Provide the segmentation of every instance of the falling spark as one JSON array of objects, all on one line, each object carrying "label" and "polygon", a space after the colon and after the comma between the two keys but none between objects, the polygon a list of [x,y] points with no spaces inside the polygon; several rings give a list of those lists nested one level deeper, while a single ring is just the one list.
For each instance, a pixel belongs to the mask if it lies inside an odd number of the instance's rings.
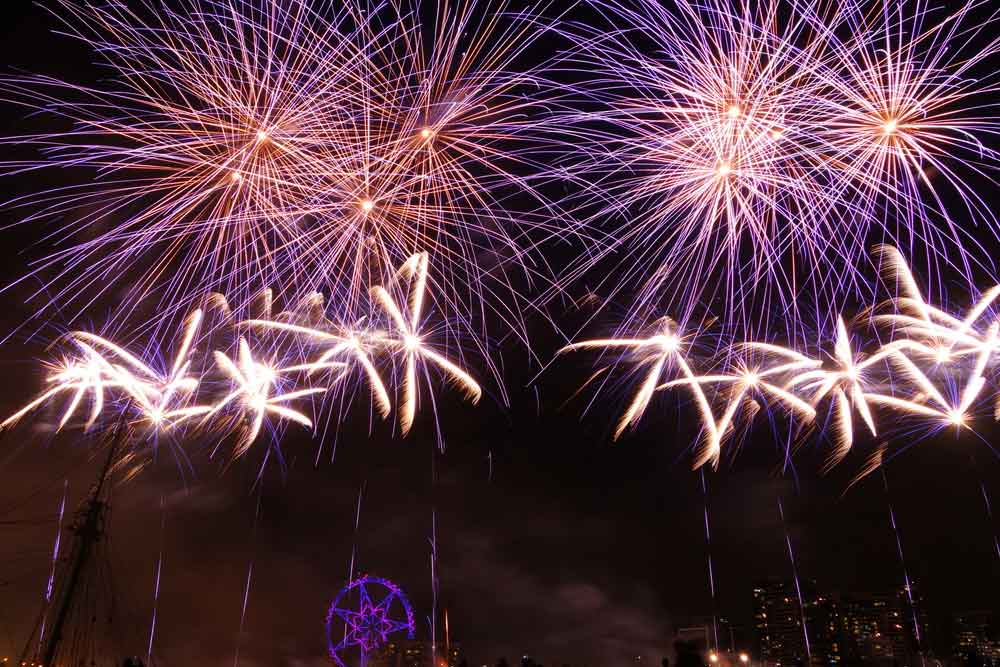
[{"label": "falling spark", "polygon": [[903,574],[904,588],[911,614],[913,627],[914,636],[918,646],[922,643],[922,639],[912,592],[912,584],[907,571],[900,532],[897,524],[894,509],[889,494],[889,487],[884,466],[881,470],[891,526],[893,530],[896,542],[899,559]]},{"label": "falling spark", "polygon": [[64,487],[58,513],[56,536],[54,542],[50,573],[47,582],[44,600],[46,609],[43,615],[39,631],[38,652],[40,653],[45,633],[48,616],[48,606],[51,600],[54,588],[56,570],[60,549],[64,515],[68,490],[68,480],[64,480]]},{"label": "falling spark", "polygon": [[165,533],[165,525],[166,515],[162,496],[160,500],[161,518],[161,530],[160,551],[158,555],[154,581],[153,600],[153,606],[147,650],[147,664],[152,665],[152,651],[157,621],[160,584],[162,569]]},{"label": "falling spark", "polygon": [[808,627],[805,608],[798,573],[797,566],[790,535],[788,529],[782,504],[780,498],[778,498],[778,504],[779,514],[785,534],[785,540],[794,583],[800,612],[800,618],[803,635],[804,644],[807,655],[808,661],[811,661],[811,650]]}]

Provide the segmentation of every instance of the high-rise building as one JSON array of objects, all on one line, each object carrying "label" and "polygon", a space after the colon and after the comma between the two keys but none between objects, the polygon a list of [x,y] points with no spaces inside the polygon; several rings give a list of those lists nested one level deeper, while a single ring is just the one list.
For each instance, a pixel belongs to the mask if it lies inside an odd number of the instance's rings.
[{"label": "high-rise building", "polygon": [[898,652],[902,653],[900,628],[903,620],[893,595],[869,594],[852,594],[843,598],[841,602],[841,621],[844,641],[845,659],[849,664],[893,664]]},{"label": "high-rise building", "polygon": [[803,626],[803,609],[800,607],[798,593],[794,586],[784,582],[767,582],[753,588],[753,616],[756,645],[756,652],[762,665],[778,667],[791,667],[808,664],[809,659],[808,644]]},{"label": "high-rise building", "polygon": [[891,665],[895,667],[908,667],[920,664],[921,641],[926,635],[926,624],[919,598],[914,595],[912,606],[906,590],[883,594],[863,594],[842,596],[818,593],[813,582],[805,582],[801,589],[801,606],[798,588],[786,582],[771,582],[754,588],[754,627],[757,643],[757,654],[764,665],[775,666],[811,665],[817,667],[837,667],[841,665]]},{"label": "high-rise building", "polygon": [[1000,665],[1000,643],[996,635],[997,630],[992,612],[979,610],[962,612],[955,615],[953,636],[954,642],[954,655],[964,664],[980,664],[992,667]]},{"label": "high-rise building", "polygon": [[728,616],[719,616],[717,620],[718,635],[717,640],[717,647],[720,652],[728,653],[737,655],[741,652],[747,651],[750,647],[745,636],[745,627],[733,623]]},{"label": "high-rise building", "polygon": [[809,639],[810,664],[819,667],[837,667],[843,663],[843,639],[841,629],[841,616],[840,603],[836,596],[817,594],[805,601],[805,613]]},{"label": "high-rise building", "polygon": [[927,624],[922,602],[912,585],[909,592],[904,587],[892,593],[867,593],[846,595],[840,601],[844,661],[849,664],[886,665],[905,667],[913,667],[921,664],[921,655],[926,646]]}]

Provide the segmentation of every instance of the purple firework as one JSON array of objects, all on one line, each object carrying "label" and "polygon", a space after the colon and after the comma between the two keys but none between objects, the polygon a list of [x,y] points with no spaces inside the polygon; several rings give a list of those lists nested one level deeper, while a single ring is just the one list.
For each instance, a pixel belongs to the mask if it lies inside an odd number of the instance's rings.
[{"label": "purple firework", "polygon": [[390,635],[405,631],[409,639],[414,638],[415,624],[412,609],[403,591],[391,581],[366,575],[352,581],[340,591],[328,610],[326,624],[329,655],[338,666],[345,667],[341,655],[345,652],[359,646],[363,658],[385,645]]}]

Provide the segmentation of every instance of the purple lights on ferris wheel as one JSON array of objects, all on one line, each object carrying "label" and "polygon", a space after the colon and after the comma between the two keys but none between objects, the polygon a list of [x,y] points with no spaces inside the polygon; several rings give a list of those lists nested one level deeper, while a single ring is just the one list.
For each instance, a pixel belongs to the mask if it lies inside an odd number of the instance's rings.
[{"label": "purple lights on ferris wheel", "polygon": [[326,620],[326,627],[329,655],[334,662],[341,667],[345,666],[342,656],[356,647],[360,650],[362,658],[384,646],[392,635],[405,632],[407,637],[412,639],[416,630],[413,612],[409,602],[401,589],[389,580],[365,575],[347,584],[338,594],[329,608]]}]

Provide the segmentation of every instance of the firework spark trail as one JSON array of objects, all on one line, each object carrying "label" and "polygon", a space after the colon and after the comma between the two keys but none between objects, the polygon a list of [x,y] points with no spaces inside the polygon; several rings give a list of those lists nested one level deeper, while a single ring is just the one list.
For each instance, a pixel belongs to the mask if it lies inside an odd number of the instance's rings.
[{"label": "firework spark trail", "polygon": [[[252,552],[248,564],[247,574],[241,608],[241,612],[234,656],[234,667],[238,667],[242,642],[246,613],[248,605],[254,565],[255,556]],[[256,548],[257,531],[261,512],[263,490],[261,486],[258,490],[258,496],[252,526],[251,539],[255,552]]]},{"label": "firework spark trail", "polygon": [[431,633],[431,655],[433,664],[437,664],[437,636],[436,632],[437,618],[437,605],[439,589],[439,584],[437,566],[437,541],[436,536],[437,532],[436,509],[432,509],[432,529],[429,542],[430,550],[430,572],[432,592],[432,604],[429,622]]},{"label": "firework spark trail", "polygon": [[14,425],[23,417],[56,396],[65,392],[71,392],[72,396],[58,424],[58,429],[62,429],[74,415],[85,395],[89,392],[92,396],[92,404],[88,419],[85,423],[85,430],[89,429],[97,420],[105,405],[104,392],[109,389],[122,387],[125,383],[120,375],[106,363],[96,351],[85,343],[75,342],[80,352],[79,357],[64,357],[60,362],[47,364],[49,372],[45,382],[52,386],[1,423],[0,428],[4,428]]},{"label": "firework spark trail", "polygon": [[182,328],[178,347],[167,371],[159,372],[122,347],[107,339],[85,331],[72,332],[69,336],[76,341],[84,341],[91,350],[103,350],[105,354],[98,357],[109,370],[114,369],[109,374],[120,382],[121,387],[130,399],[130,405],[139,411],[142,422],[155,432],[160,429],[166,430],[190,418],[207,414],[212,409],[207,406],[190,406],[186,404],[199,387],[200,381],[189,373],[192,363],[192,347],[200,331],[204,314],[201,309],[195,309],[187,317]]},{"label": "firework spark trail", "polygon": [[1000,322],[995,322],[991,326],[985,342],[979,352],[973,372],[969,376],[956,401],[947,400],[925,374],[906,355],[892,354],[889,358],[903,368],[906,379],[914,385],[938,406],[932,407],[923,402],[878,394],[865,394],[865,398],[870,402],[885,405],[907,413],[933,417],[943,424],[949,424],[958,427],[967,426],[969,409],[978,397],[987,382],[984,376],[985,368],[993,352],[1000,329]]},{"label": "firework spark trail", "polygon": [[[448,383],[458,386],[473,404],[480,400],[483,390],[473,376],[437,348],[444,327],[430,325],[426,313],[435,296],[429,292],[429,257],[424,253],[411,256],[385,285],[371,288],[371,315],[349,326],[326,318],[324,298],[318,292],[306,296],[293,311],[272,315],[273,296],[266,291],[245,309],[249,315],[262,304],[262,317],[241,319],[222,295],[211,295],[187,317],[174,337],[172,354],[154,338],[137,354],[108,338],[86,331],[74,331],[60,338],[71,350],[56,362],[46,362],[48,388],[0,424],[0,428],[9,427],[51,400],[69,396],[57,427],[64,428],[90,398],[85,430],[95,426],[106,411],[128,418],[134,434],[134,448],[151,441],[154,461],[161,436],[169,435],[179,463],[190,464],[182,443],[207,435],[221,435],[209,454],[213,458],[230,435],[236,438],[229,459],[236,460],[248,452],[265,429],[273,431],[273,446],[264,450],[261,473],[272,455],[283,458],[277,441],[280,423],[288,421],[311,429],[324,406],[313,400],[311,413],[298,409],[295,402],[348,388],[345,378],[356,367],[372,392],[376,411],[386,418],[393,407],[379,365],[389,373],[392,380],[401,380],[401,433],[406,436],[416,415],[421,377],[430,385],[432,370],[439,371]],[[434,391],[427,392],[441,447],[443,442]],[[276,335],[269,348],[240,327]],[[400,364],[405,368],[401,376],[396,370]]]},{"label": "firework spark trail", "polygon": [[[904,588],[911,614],[911,619],[913,626],[914,636],[919,647],[922,644],[922,639],[912,592],[912,583],[909,576],[904,555],[901,536],[897,523],[890,495],[887,474],[883,466],[881,470],[886,500],[890,521],[894,534],[904,582]],[[922,654],[920,660],[923,664]]]},{"label": "firework spark trail", "polygon": [[980,481],[980,485],[981,493],[984,501],[987,517],[991,527],[994,550],[1000,560],[1000,538],[998,538],[996,530],[992,528],[994,520],[991,502],[984,482]]},{"label": "firework spark trail", "polygon": [[159,593],[165,543],[165,529],[166,515],[165,506],[161,495],[160,501],[161,523],[160,548],[155,572],[153,596],[153,606],[150,627],[149,637],[147,645],[147,664],[152,665],[152,651],[157,621]]},{"label": "firework spark trail", "polygon": [[[366,488],[368,482],[364,481],[359,488],[355,511],[354,530],[354,541],[352,545],[351,556],[349,564],[349,569],[347,581],[351,582],[355,580],[355,571],[357,560],[358,544],[360,521],[362,502]],[[343,641],[346,642],[349,628],[347,623],[343,630]],[[362,651],[362,660],[364,661],[368,658]]]},{"label": "firework spark trail", "polygon": [[747,348],[802,362],[801,370],[793,374],[783,386],[785,390],[813,391],[808,403],[814,409],[828,396],[832,396],[831,401],[834,414],[834,427],[835,447],[827,464],[828,468],[834,466],[846,456],[853,444],[853,428],[852,411],[857,411],[873,436],[877,434],[873,416],[865,396],[866,381],[865,372],[872,366],[885,360],[891,352],[884,349],[862,360],[854,350],[842,316],[837,317],[837,336],[832,357],[835,367],[831,370],[823,367],[823,362],[811,359],[791,349],[769,344],[751,342],[746,344]]},{"label": "firework spark trail", "polygon": [[48,366],[50,371],[46,380],[51,387],[1,423],[0,428],[11,426],[24,416],[64,392],[71,392],[72,396],[58,424],[59,429],[63,428],[75,414],[86,394],[91,394],[91,410],[84,426],[87,431],[96,423],[105,407],[113,403],[105,398],[105,391],[117,390],[126,400],[126,408],[140,411],[143,421],[154,430],[169,427],[190,417],[206,413],[209,409],[203,406],[188,406],[187,401],[198,387],[198,380],[189,375],[191,346],[201,322],[201,310],[196,310],[187,318],[176,357],[166,373],[158,372],[124,348],[107,339],[85,331],[71,332],[62,338],[76,349],[76,354]]},{"label": "firework spark trail", "polygon": [[355,573],[355,569],[357,558],[357,542],[359,533],[360,519],[362,503],[367,482],[363,482],[359,488],[356,505],[354,525],[354,543],[352,547],[351,557],[349,567],[349,572],[348,581],[354,581]]},{"label": "firework spark trail", "polygon": [[311,425],[309,417],[282,404],[326,390],[319,388],[300,389],[272,395],[272,387],[284,382],[281,374],[340,367],[336,362],[329,362],[283,367],[267,365],[254,358],[245,339],[240,339],[235,363],[224,352],[215,351],[214,356],[218,369],[236,387],[212,404],[191,404],[202,386],[203,377],[192,374],[194,346],[203,321],[203,312],[198,308],[186,319],[172,360],[158,369],[109,339],[84,331],[71,332],[62,338],[77,351],[75,355],[64,356],[60,362],[47,364],[49,374],[45,381],[52,386],[1,423],[0,427],[9,427],[33,410],[63,393],[69,393],[71,397],[58,423],[58,429],[63,428],[77,412],[86,395],[91,395],[91,406],[84,428],[88,430],[95,425],[105,410],[113,410],[123,418],[134,412],[138,413],[138,419],[131,423],[147,429],[142,439],[153,441],[155,457],[160,435],[176,429],[196,417],[201,417],[203,422],[224,412],[230,422],[241,423],[232,407],[239,407],[250,416],[250,425],[236,448],[234,458],[238,458],[253,443],[268,416],[294,421],[307,426]]},{"label": "firework spark trail", "polygon": [[308,428],[312,427],[312,420],[301,412],[283,405],[297,399],[326,392],[326,388],[306,388],[272,395],[272,390],[279,385],[282,374],[311,369],[316,365],[310,364],[280,368],[255,358],[245,338],[239,338],[238,355],[235,362],[223,352],[215,350],[214,355],[218,367],[233,383],[234,389],[212,406],[205,418],[209,418],[221,412],[230,405],[237,404],[237,415],[249,415],[249,427],[245,426],[242,419],[236,420],[243,433],[234,449],[233,458],[238,458],[247,452],[256,440],[268,416],[291,421]]},{"label": "firework spark trail", "polygon": [[[419,402],[419,376],[430,382],[429,368],[433,367],[441,371],[447,381],[461,389],[467,400],[476,405],[482,396],[482,387],[466,370],[431,346],[429,338],[440,329],[426,327],[425,305],[431,297],[429,293],[429,257],[426,252],[410,256],[399,268],[390,282],[370,288],[372,304],[386,321],[389,329],[345,327],[325,318],[322,313],[312,319],[322,319],[319,324],[302,325],[293,321],[301,315],[289,313],[279,320],[250,319],[245,323],[252,327],[267,331],[290,333],[303,340],[308,347],[318,346],[324,349],[315,360],[299,366],[310,373],[331,364],[357,363],[362,367],[379,415],[386,418],[391,410],[391,401],[384,381],[375,364],[376,360],[402,358],[403,369],[400,390],[399,424],[402,436],[408,434],[413,425]],[[429,397],[433,408],[436,403],[432,392]],[[438,424],[439,447],[443,445]]]},{"label": "firework spark trail", "polygon": [[[907,262],[898,249],[880,244],[874,251],[887,281],[896,285],[901,294],[883,304],[890,312],[873,318],[875,322],[887,325],[904,333],[910,343],[910,349],[923,352],[940,363],[946,363],[957,357],[975,354],[984,347],[986,333],[976,326],[984,316],[991,314],[990,310],[1000,295],[1000,284],[984,292],[962,319],[930,304],[926,301]],[[918,345],[923,345],[928,349],[921,349]]]},{"label": "firework spark trail", "polygon": [[60,549],[64,515],[68,491],[68,480],[64,480],[64,486],[63,493],[58,512],[56,536],[54,542],[50,572],[46,585],[44,603],[46,608],[42,618],[40,627],[37,653],[40,654],[47,623],[48,610],[48,606],[51,601],[54,588],[56,570]]},{"label": "firework spark trail", "polygon": [[[387,344],[403,356],[402,403],[400,410],[400,426],[402,434],[406,435],[412,427],[418,404],[418,374],[423,374],[429,383],[428,366],[436,366],[450,382],[462,390],[466,398],[473,404],[477,404],[482,395],[481,387],[469,373],[428,345],[423,327],[423,307],[426,296],[429,258],[425,252],[411,257],[398,269],[393,282],[407,282],[405,307],[401,306],[386,287],[376,285],[371,291],[375,301],[389,318],[395,330],[395,337],[386,339]],[[443,445],[439,436],[439,447]]]},{"label": "firework spark trail", "polygon": [[707,568],[710,593],[713,611],[712,619],[713,625],[713,651],[719,651],[718,626],[718,605],[716,591],[715,577],[712,556],[712,544],[710,528],[709,505],[709,497],[704,468],[700,468],[701,477],[700,484],[704,501],[704,509],[703,514],[706,545]]},{"label": "firework spark trail", "polygon": [[[709,461],[717,468],[720,459],[723,440],[733,429],[738,410],[746,404],[759,407],[758,398],[773,398],[793,415],[809,423],[816,417],[816,410],[802,399],[770,381],[785,374],[806,368],[816,367],[813,359],[797,359],[768,368],[749,364],[742,360],[737,363],[732,374],[711,374],[674,380],[661,385],[656,389],[666,389],[677,386],[698,386],[703,385],[730,386],[731,390],[726,399],[726,408],[721,418],[714,422],[710,431],[711,437],[702,453],[695,461],[696,468]],[[757,407],[751,407],[751,413],[757,412]]]},{"label": "firework spark trail", "polygon": [[804,644],[808,659],[811,661],[811,648],[809,638],[808,627],[805,608],[799,579],[797,566],[791,540],[786,521],[782,503],[780,497],[777,500],[780,517],[784,533],[785,541],[797,597],[800,613]]},{"label": "firework spark trail", "polygon": [[322,329],[302,326],[290,323],[267,320],[249,320],[245,323],[252,327],[298,334],[312,340],[323,342],[327,347],[312,364],[315,367],[309,370],[310,374],[325,367],[330,360],[346,358],[359,364],[362,368],[372,393],[377,411],[382,418],[386,418],[391,411],[391,402],[384,383],[371,359],[372,340],[362,332],[347,330],[340,333],[335,333]]},{"label": "firework spark trail", "polygon": [[[684,378],[692,381],[695,377],[681,350],[685,339],[678,334],[676,323],[669,318],[662,318],[654,335],[648,338],[597,339],[570,344],[560,349],[557,354],[576,350],[597,349],[602,350],[620,348],[634,351],[640,366],[649,366],[642,383],[617,424],[613,438],[617,439],[626,428],[635,426],[644,414],[665,370],[675,363]],[[715,441],[717,425],[707,400],[698,383],[692,383],[691,388],[703,420],[709,441]]]}]

